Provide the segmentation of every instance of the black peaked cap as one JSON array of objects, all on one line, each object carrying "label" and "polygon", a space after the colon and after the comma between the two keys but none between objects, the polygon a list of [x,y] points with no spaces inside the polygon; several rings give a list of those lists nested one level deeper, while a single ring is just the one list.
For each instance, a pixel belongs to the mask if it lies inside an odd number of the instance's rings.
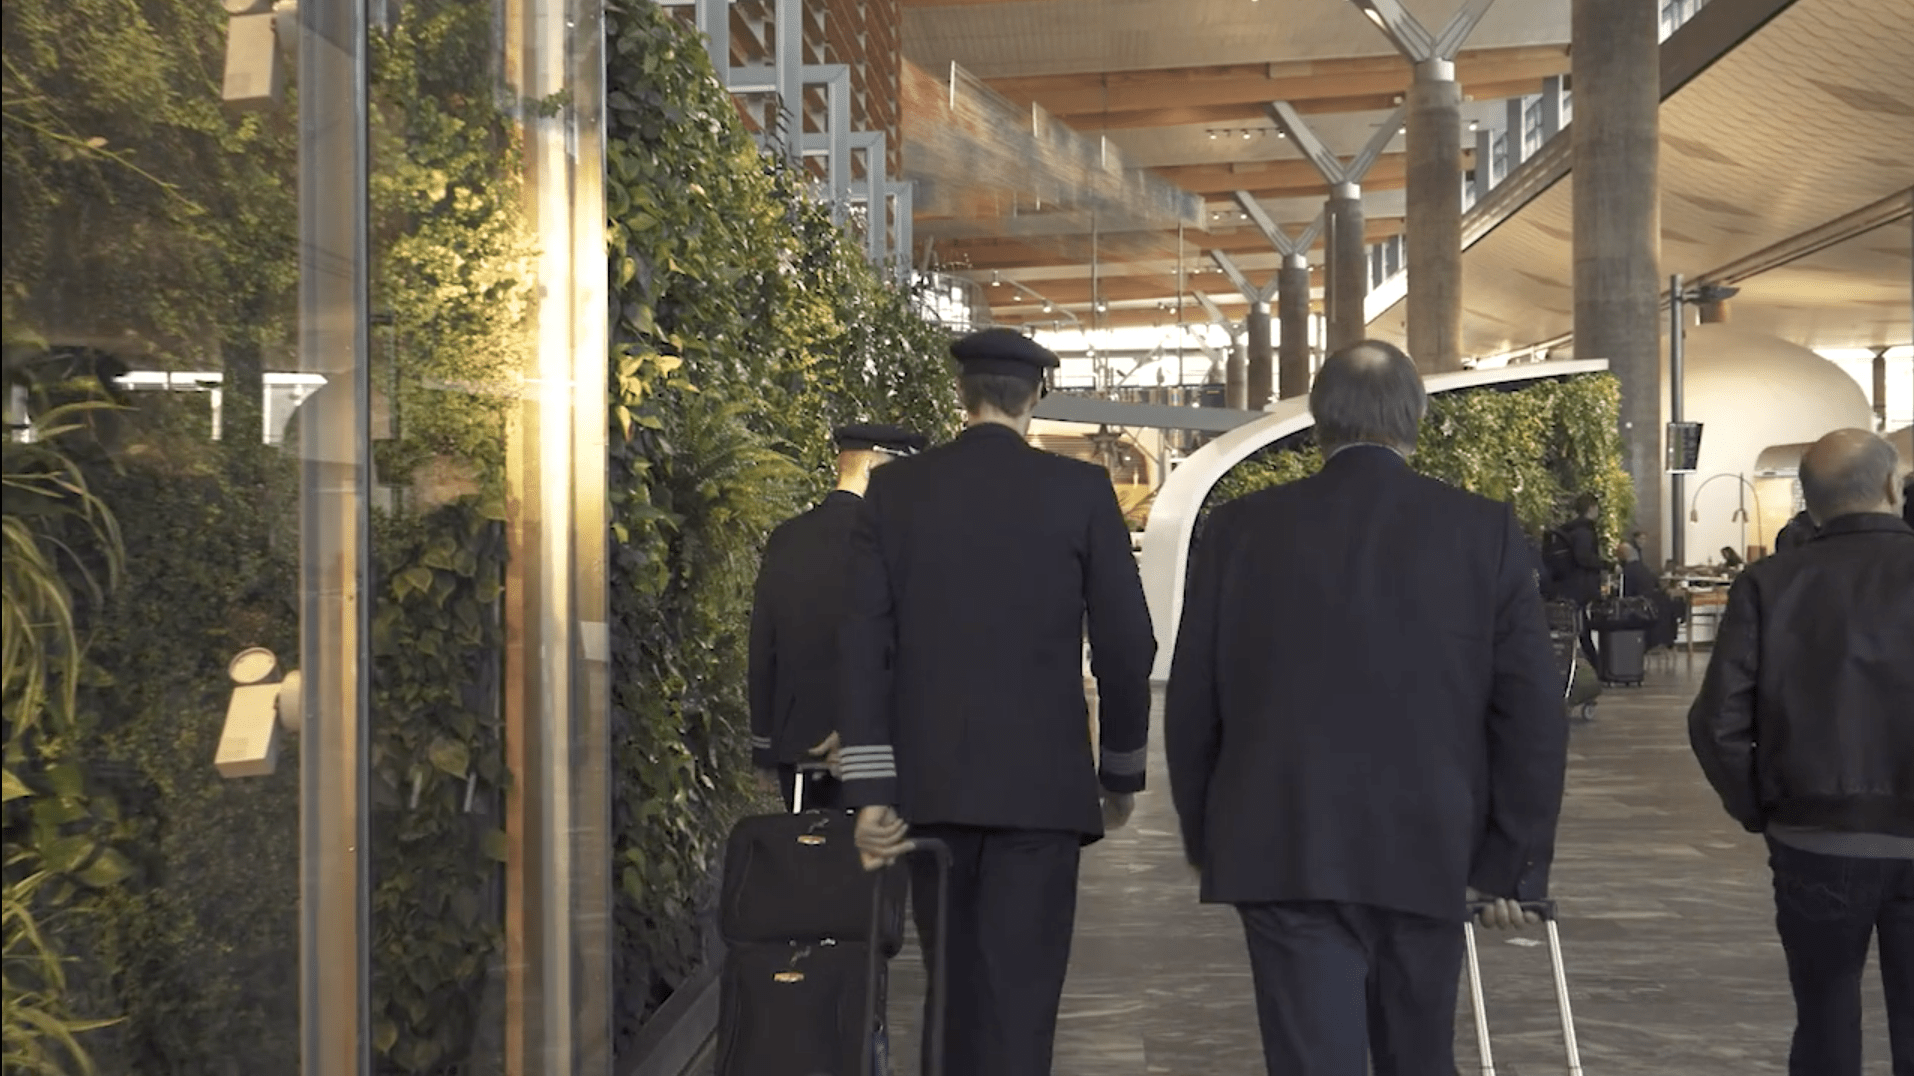
[{"label": "black peaked cap", "polygon": [[895,425],[860,423],[838,427],[833,436],[838,451],[883,451],[907,456],[921,451],[929,444],[926,436]]},{"label": "black peaked cap", "polygon": [[1059,360],[1055,354],[1016,330],[998,327],[971,333],[953,343],[949,349],[966,374],[995,374],[1017,377],[1035,384],[1041,382],[1044,370],[1058,366]]}]

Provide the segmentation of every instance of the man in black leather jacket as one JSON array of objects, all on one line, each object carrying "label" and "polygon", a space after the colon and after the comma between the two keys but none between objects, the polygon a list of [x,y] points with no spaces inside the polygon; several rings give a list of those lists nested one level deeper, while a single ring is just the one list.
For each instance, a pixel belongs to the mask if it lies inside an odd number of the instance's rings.
[{"label": "man in black leather jacket", "polygon": [[1787,958],[1797,1010],[1790,1076],[1860,1076],[1861,1064],[1860,984],[1872,936],[1878,934],[1895,1076],[1914,1074],[1914,531],[1899,517],[1901,484],[1895,448],[1869,432],[1843,429],[1820,439],[1804,458],[1800,478],[1820,533],[1799,550],[1751,565],[1734,584],[1704,683],[1689,715],[1691,746],[1728,812],[1750,832],[1765,833],[1774,877],[1779,935]]}]

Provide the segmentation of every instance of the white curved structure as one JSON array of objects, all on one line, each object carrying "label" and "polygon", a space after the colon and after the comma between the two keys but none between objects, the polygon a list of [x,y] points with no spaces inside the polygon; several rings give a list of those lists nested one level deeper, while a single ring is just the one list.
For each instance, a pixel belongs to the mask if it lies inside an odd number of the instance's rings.
[{"label": "white curved structure", "polygon": [[[1182,603],[1186,562],[1197,514],[1214,485],[1239,463],[1271,444],[1312,426],[1306,398],[1296,397],[1275,403],[1265,417],[1217,437],[1182,462],[1157,492],[1143,536],[1139,564],[1157,643],[1153,679],[1167,680]],[[1432,375],[1424,380],[1430,395],[1491,385],[1540,380],[1607,371],[1606,359],[1551,362]]]},{"label": "white curved structure", "polygon": [[[1686,332],[1685,418],[1705,425],[1697,472],[1687,483],[1688,511],[1678,523],[1686,527],[1686,559],[1696,563],[1715,561],[1722,546],[1744,551],[1745,545],[1773,546],[1775,535],[1793,514],[1794,477],[1762,477],[1761,454],[1772,446],[1809,444],[1836,428],[1873,429],[1874,419],[1867,394],[1842,368],[1801,346],[1727,322],[1690,326]],[[1748,478],[1751,489],[1734,476]],[[1736,513],[1745,509],[1745,523]]]}]

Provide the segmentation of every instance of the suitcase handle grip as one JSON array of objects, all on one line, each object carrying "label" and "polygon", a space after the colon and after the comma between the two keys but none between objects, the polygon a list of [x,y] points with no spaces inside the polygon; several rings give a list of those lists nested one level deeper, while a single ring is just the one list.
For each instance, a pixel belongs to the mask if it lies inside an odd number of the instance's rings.
[{"label": "suitcase handle grip", "polygon": [[[1537,913],[1544,922],[1552,922],[1558,919],[1556,900],[1551,899],[1518,901],[1518,907],[1523,911]],[[1473,918],[1490,907],[1494,902],[1490,900],[1477,900],[1467,902],[1468,917]]]}]

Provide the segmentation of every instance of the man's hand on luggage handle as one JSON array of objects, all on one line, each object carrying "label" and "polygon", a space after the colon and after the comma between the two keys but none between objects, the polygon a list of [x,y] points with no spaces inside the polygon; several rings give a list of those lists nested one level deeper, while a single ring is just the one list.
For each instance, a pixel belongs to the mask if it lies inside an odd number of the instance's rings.
[{"label": "man's hand on luggage handle", "polygon": [[823,759],[827,764],[829,772],[833,778],[841,779],[841,744],[839,732],[833,731],[826,739],[806,752],[810,757]]},{"label": "man's hand on luggage handle", "polygon": [[757,789],[763,794],[770,796],[781,795],[781,783],[776,770],[759,767],[755,770]]},{"label": "man's hand on luggage handle", "polygon": [[1466,899],[1472,903],[1480,902],[1486,905],[1475,916],[1477,926],[1487,929],[1514,929],[1539,923],[1543,920],[1539,912],[1524,909],[1517,900],[1497,897],[1482,893],[1472,888],[1467,888]]},{"label": "man's hand on luggage handle", "polygon": [[863,866],[868,871],[878,870],[912,849],[912,842],[907,838],[908,826],[891,806],[867,806],[859,809],[855,826],[855,840]]},{"label": "man's hand on luggage handle", "polygon": [[1130,818],[1134,808],[1135,796],[1129,793],[1119,793],[1103,790],[1101,794],[1101,804],[1104,827],[1106,831],[1119,829],[1126,825]]}]

